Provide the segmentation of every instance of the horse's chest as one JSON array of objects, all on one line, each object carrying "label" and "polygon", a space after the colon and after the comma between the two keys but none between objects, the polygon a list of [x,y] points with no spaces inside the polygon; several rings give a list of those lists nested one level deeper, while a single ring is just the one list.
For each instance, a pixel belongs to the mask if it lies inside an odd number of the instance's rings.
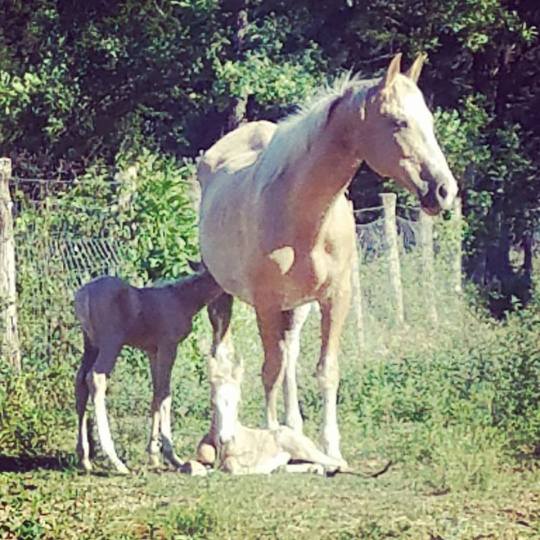
[{"label": "horse's chest", "polygon": [[261,302],[274,304],[278,303],[282,309],[289,309],[297,305],[311,300],[317,297],[320,290],[328,280],[328,269],[325,258],[313,252],[304,253],[294,250],[291,246],[271,251],[254,270],[252,274],[253,280],[253,287],[256,291],[257,303]]}]

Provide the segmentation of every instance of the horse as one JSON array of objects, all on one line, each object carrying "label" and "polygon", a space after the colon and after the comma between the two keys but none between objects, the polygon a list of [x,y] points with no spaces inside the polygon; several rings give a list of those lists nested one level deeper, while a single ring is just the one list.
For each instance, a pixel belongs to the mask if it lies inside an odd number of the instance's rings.
[{"label": "horse", "polygon": [[321,313],[321,350],[316,372],[323,399],[322,441],[325,453],[342,460],[336,402],[339,379],[338,353],[340,336],[349,309],[351,292],[351,260],[355,247],[355,223],[345,192],[362,161],[382,176],[392,178],[417,196],[424,211],[432,216],[452,207],[458,188],[435,136],[433,118],[416,83],[425,57],[420,55],[405,74],[400,73],[401,54],[396,54],[382,79],[362,80],[352,76],[339,81],[297,112],[276,124],[264,121],[246,123],[219,140],[200,158],[197,174],[201,189],[199,232],[202,260],[230,299],[222,301],[221,321],[217,323],[216,348],[225,354],[233,295],[254,306],[264,351],[262,378],[265,392],[267,428],[277,429],[277,391],[283,380],[286,425],[298,432],[302,431],[295,376],[300,330],[307,316],[306,303],[317,301]]},{"label": "horse", "polygon": [[[340,460],[328,456],[321,452],[309,438],[287,426],[279,426],[274,429],[255,429],[246,427],[239,422],[238,415],[241,398],[241,384],[243,373],[243,364],[233,365],[229,362],[219,362],[211,355],[208,370],[211,388],[212,420],[210,432],[200,441],[197,451],[197,462],[206,466],[217,465],[222,471],[234,474],[269,474],[279,468],[283,468],[288,472],[315,472],[321,474],[326,470],[338,471],[343,464]],[[292,460],[303,463],[288,463]]]},{"label": "horse", "polygon": [[155,466],[159,464],[160,442],[164,458],[177,469],[184,464],[175,454],[171,430],[171,392],[170,388],[171,372],[176,356],[178,344],[190,334],[194,316],[206,305],[222,295],[223,291],[203,265],[190,262],[190,266],[198,273],[166,286],[139,288],[133,287],[117,277],[103,276],[84,285],[75,293],[75,313],[81,325],[84,339],[84,354],[76,376],[75,391],[78,426],[77,453],[82,467],[88,472],[91,468],[86,409],[89,394],[93,399],[100,443],[101,447],[119,474],[126,474],[130,471],[117,455],[111,435],[108,422],[105,401],[107,378],[113,370],[122,347],[128,345],[144,351],[149,355],[153,388],[153,397],[151,405],[151,430],[148,448],[150,465]]}]

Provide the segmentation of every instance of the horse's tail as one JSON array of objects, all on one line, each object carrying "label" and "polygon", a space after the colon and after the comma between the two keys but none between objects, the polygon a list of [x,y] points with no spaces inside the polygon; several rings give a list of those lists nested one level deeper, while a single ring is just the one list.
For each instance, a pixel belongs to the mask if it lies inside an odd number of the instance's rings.
[{"label": "horse's tail", "polygon": [[74,296],[74,309],[76,317],[80,323],[83,330],[86,335],[91,334],[90,315],[90,297],[87,286],[84,286],[77,290]]},{"label": "horse's tail", "polygon": [[[199,194],[200,199],[200,192],[204,191],[212,176],[213,168],[207,157],[207,152],[200,157],[197,166],[197,179],[200,187]],[[198,186],[193,186],[195,190]]]}]

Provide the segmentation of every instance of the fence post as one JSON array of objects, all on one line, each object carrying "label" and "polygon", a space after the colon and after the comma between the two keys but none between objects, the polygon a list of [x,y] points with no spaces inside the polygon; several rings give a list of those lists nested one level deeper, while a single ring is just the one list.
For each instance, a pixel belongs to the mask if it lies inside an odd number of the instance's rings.
[{"label": "fence post", "polygon": [[404,323],[404,312],[402,287],[397,234],[396,211],[396,195],[392,193],[383,193],[381,195],[384,211],[384,225],[385,235],[388,251],[388,255],[390,278],[390,282],[393,294],[395,315],[396,321],[400,324]]},{"label": "fence post", "polygon": [[454,281],[453,288],[454,292],[461,295],[462,289],[462,278],[463,274],[462,265],[462,234],[463,230],[462,209],[462,202],[460,197],[456,197],[452,214],[452,236],[454,243],[452,250],[451,248],[452,266],[452,273]]},{"label": "fence post", "polygon": [[436,324],[438,320],[438,316],[436,306],[435,292],[434,273],[433,228],[433,218],[421,210],[419,216],[421,241],[423,282],[425,287],[428,315],[432,323]]},{"label": "fence post", "polygon": [[0,302],[2,306],[0,318],[0,349],[1,357],[9,362],[19,373],[21,369],[21,363],[17,324],[16,279],[15,248],[13,229],[12,205],[9,189],[12,168],[10,158],[0,158]]}]

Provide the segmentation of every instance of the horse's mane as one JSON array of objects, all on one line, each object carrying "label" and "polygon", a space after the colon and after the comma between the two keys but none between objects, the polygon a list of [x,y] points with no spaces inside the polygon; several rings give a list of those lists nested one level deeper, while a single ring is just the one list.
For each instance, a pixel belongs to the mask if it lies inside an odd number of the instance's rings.
[{"label": "horse's mane", "polygon": [[326,124],[329,112],[334,102],[344,96],[347,91],[352,89],[359,103],[364,99],[368,91],[378,83],[379,79],[362,80],[348,72],[335,79],[333,83],[320,89],[313,95],[295,112],[281,120],[271,140],[261,156],[261,167],[266,168],[263,177],[270,181],[280,174],[289,164],[293,163],[308,152],[313,140],[317,137],[320,131]]}]

